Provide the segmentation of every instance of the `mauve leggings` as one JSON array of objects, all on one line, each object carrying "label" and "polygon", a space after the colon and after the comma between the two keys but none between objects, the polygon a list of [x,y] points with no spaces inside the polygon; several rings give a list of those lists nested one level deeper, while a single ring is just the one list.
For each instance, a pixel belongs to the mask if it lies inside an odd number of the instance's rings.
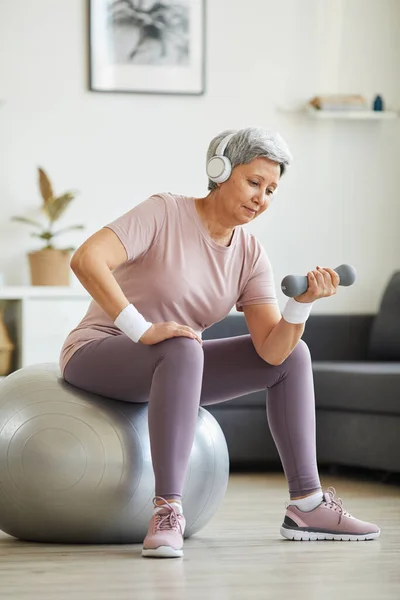
[{"label": "mauve leggings", "polygon": [[205,340],[202,347],[196,340],[183,337],[173,338],[151,346],[135,343],[123,334],[90,342],[78,350],[69,361],[64,373],[65,380],[74,386],[99,395],[130,402],[149,402],[149,426],[152,460],[155,477],[156,495],[167,496],[181,496],[196,426],[199,404],[203,406],[224,402],[242,395],[268,388],[267,414],[269,427],[280,456],[291,498],[312,493],[320,488],[316,457],[314,389],[310,353],[302,339],[281,366],[271,366],[257,355],[249,335],[215,340]]}]

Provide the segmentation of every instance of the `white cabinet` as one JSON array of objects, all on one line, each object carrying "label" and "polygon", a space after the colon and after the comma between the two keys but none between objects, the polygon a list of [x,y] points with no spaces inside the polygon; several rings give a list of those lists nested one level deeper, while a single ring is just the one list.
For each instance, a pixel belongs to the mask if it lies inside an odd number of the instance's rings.
[{"label": "white cabinet", "polygon": [[7,328],[16,347],[13,362],[13,370],[32,364],[46,362],[58,362],[61,348],[69,332],[78,324],[85,314],[90,303],[91,298],[83,288],[75,289],[64,287],[33,286],[31,287],[0,287],[0,302],[4,309],[4,318]]}]

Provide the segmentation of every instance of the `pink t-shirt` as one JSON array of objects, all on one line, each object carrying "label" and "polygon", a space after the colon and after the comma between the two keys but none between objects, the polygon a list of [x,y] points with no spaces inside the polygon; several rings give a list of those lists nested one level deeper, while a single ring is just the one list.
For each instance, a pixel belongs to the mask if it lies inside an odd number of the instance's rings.
[{"label": "pink t-shirt", "polygon": [[[240,312],[244,305],[277,303],[273,274],[268,257],[257,239],[240,226],[235,227],[230,246],[226,247],[215,242],[210,236],[197,211],[194,198],[166,193],[153,195],[107,226],[116,234],[126,249],[128,260],[113,271],[114,276],[127,298],[147,320],[154,323],[172,321],[189,326],[199,333],[225,317],[235,305]],[[90,341],[122,333],[98,304],[92,301],[85,316],[76,328],[68,335],[61,352],[60,367],[63,372],[68,361],[79,348]]]}]

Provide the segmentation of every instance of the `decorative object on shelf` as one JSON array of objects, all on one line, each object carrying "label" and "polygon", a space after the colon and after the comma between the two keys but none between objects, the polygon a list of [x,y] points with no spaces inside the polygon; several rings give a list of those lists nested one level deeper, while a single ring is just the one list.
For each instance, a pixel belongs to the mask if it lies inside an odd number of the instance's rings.
[{"label": "decorative object on shelf", "polygon": [[60,196],[55,196],[51,183],[44,169],[38,168],[40,192],[43,200],[42,210],[49,222],[44,227],[40,222],[24,217],[13,217],[12,220],[24,223],[37,228],[41,231],[30,234],[44,241],[46,245],[42,249],[28,253],[32,285],[68,286],[70,282],[70,262],[71,252],[75,249],[70,247],[62,249],[54,248],[53,243],[53,238],[68,231],[82,229],[84,225],[76,225],[53,231],[53,224],[60,219],[72,200],[76,197],[77,191],[68,191]]},{"label": "decorative object on shelf", "polygon": [[383,111],[384,109],[384,104],[383,99],[380,95],[376,95],[373,102],[373,110],[376,111]]},{"label": "decorative object on shelf", "polygon": [[205,86],[205,0],[164,0],[160,2],[152,0],[89,0],[89,43],[90,87],[91,91],[110,92],[125,92],[163,94],[203,94]]},{"label": "decorative object on shelf", "polygon": [[14,348],[14,345],[11,340],[6,327],[5,323],[3,319],[3,311],[0,306],[0,377],[5,376],[9,374],[11,369],[12,356]]},{"label": "decorative object on shelf", "polygon": [[336,94],[334,95],[324,95],[316,96],[309,101],[309,105],[315,109],[320,110],[338,111],[342,110],[346,111],[355,110],[368,110],[367,100],[362,95],[356,95]]}]

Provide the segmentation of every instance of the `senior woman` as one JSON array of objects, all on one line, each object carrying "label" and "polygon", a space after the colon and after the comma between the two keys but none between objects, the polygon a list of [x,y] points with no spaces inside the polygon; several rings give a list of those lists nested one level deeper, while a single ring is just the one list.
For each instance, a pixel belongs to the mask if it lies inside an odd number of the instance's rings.
[{"label": "senior woman", "polygon": [[[267,415],[270,429],[278,450],[288,484],[290,496],[280,533],[291,540],[332,539],[368,540],[378,537],[380,532],[376,525],[358,520],[345,511],[333,488],[322,491],[317,467],[315,437],[315,412],[312,368],[309,350],[301,338],[313,304],[317,299],[335,294],[339,281],[334,270],[319,267],[308,273],[308,288],[306,292],[288,301],[281,315],[278,307],[271,265],[260,243],[244,227],[267,210],[290,161],[290,154],[283,139],[262,129],[247,128],[236,131],[224,131],[211,141],[207,154],[208,194],[200,199],[169,193],[155,194],[91,236],[74,254],[70,266],[93,299],[86,315],[65,341],[61,356],[61,368],[66,382],[90,392],[128,402],[149,402],[149,430],[155,482],[154,511],[142,549],[143,556],[182,557],[185,522],[181,500],[183,484],[194,437],[199,408],[263,389],[268,389]],[[201,332],[226,316],[233,306],[244,313],[250,335],[201,342]]]}]

